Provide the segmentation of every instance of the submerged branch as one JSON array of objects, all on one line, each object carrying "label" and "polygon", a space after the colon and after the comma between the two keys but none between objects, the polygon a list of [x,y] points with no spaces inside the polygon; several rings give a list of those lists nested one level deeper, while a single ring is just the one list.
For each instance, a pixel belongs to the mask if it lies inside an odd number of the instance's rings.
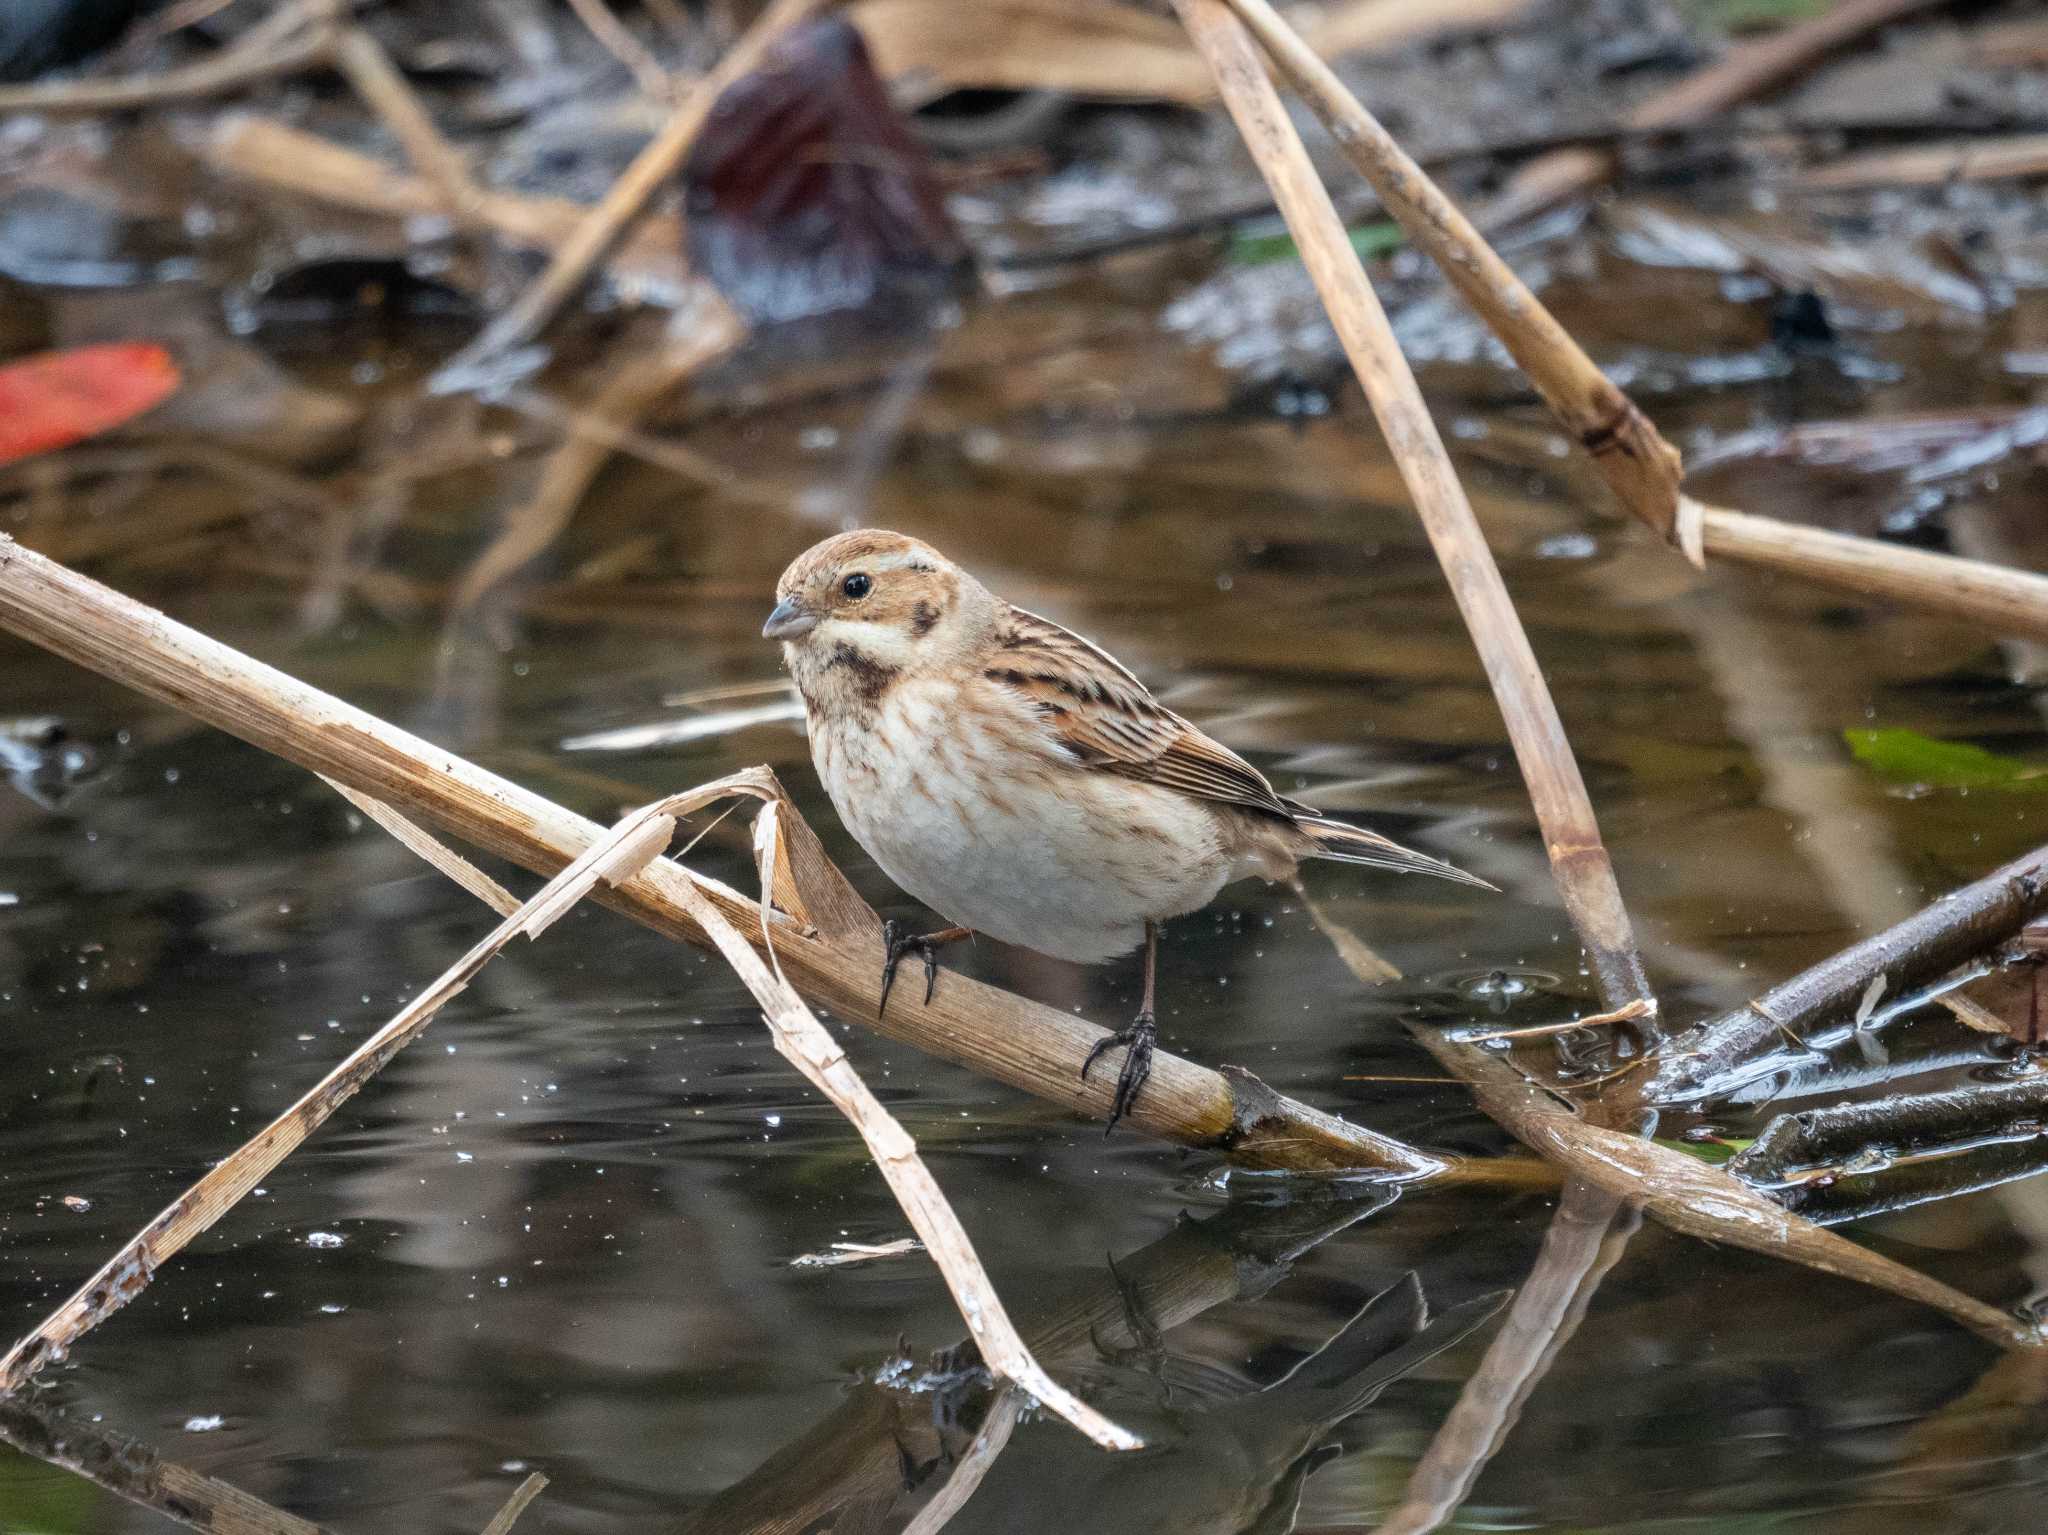
[{"label": "submerged branch", "polygon": [[2020,1319],[1918,1271],[1860,1247],[1784,1209],[1720,1169],[1653,1141],[1586,1122],[1552,1094],[1489,1052],[1452,1043],[1424,1025],[1411,1030],[1424,1048],[1467,1083],[1483,1109],[1511,1133],[1574,1176],[1644,1211],[1669,1228],[1704,1240],[1740,1247],[1866,1284],[1938,1310],[1979,1336],[2006,1348],[2043,1346],[2043,1335]]},{"label": "submerged branch", "polygon": [[49,1410],[46,1400],[33,1395],[0,1396],[0,1441],[44,1462],[70,1472],[128,1502],[207,1535],[329,1535],[325,1528],[283,1511],[230,1484],[162,1456],[156,1449]]},{"label": "submerged branch", "polygon": [[1948,970],[2006,939],[2048,908],[2048,848],[2041,848],[1947,894],[1903,922],[1834,955],[1740,1008],[1694,1027],[1667,1044],[1646,1093],[1651,1102],[1678,1103],[1724,1093],[1773,1069],[1768,1056],[1781,1043],[1803,1049],[1810,1032],[1854,1011],[1869,985],[1881,976],[1895,995]]}]

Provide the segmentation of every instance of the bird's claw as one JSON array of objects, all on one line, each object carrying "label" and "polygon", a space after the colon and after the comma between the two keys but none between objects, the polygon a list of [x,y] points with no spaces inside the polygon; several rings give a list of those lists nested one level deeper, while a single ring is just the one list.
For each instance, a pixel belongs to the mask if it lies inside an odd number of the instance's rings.
[{"label": "bird's claw", "polygon": [[1096,1059],[1107,1051],[1119,1045],[1126,1047],[1126,1058],[1119,1075],[1105,1132],[1106,1138],[1134,1104],[1138,1093],[1149,1076],[1157,1033],[1153,1015],[1148,1011],[1140,1014],[1130,1027],[1097,1042],[1084,1062],[1080,1075],[1084,1082]]},{"label": "bird's claw", "polygon": [[937,948],[932,935],[905,934],[901,930],[901,924],[892,919],[885,921],[883,931],[885,954],[877,1016],[884,1014],[900,960],[905,953],[915,951],[921,954],[924,962],[926,984],[923,1001],[928,1005],[932,999],[938,970]]}]

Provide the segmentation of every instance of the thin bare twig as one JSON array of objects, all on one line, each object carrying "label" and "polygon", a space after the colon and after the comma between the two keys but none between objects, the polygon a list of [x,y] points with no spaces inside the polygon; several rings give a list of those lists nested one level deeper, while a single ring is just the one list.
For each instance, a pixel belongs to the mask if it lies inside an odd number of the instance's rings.
[{"label": "thin bare twig", "polygon": [[1473,513],[1364,268],[1245,30],[1225,0],[1174,0],[1183,22],[1216,76],[1225,102],[1270,186],[1400,469],[1487,671],[1530,793],[1565,906],[1590,957],[1605,1005],[1612,1009],[1652,997],[1582,778],[1542,674]]},{"label": "thin bare twig", "polygon": [[692,85],[660,133],[638,155],[555,254],[546,271],[435,376],[437,387],[453,390],[486,373],[496,359],[535,340],[569,298],[581,288],[598,262],[616,245],[656,191],[675,176],[719,94],[758,65],[769,48],[793,28],[823,10],[835,0],[775,0],[711,73]]}]

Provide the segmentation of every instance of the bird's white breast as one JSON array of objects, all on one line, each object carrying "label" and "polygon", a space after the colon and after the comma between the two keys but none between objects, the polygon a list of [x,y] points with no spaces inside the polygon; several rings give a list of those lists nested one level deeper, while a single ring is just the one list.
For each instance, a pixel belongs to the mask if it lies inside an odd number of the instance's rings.
[{"label": "bird's white breast", "polygon": [[1203,907],[1234,873],[1214,811],[1177,793],[1075,765],[1054,748],[1025,705],[977,678],[971,693],[956,683],[906,676],[889,688],[873,711],[860,717],[810,718],[813,760],[838,813],[853,835],[895,883],[945,918],[997,939],[1078,962],[1099,962],[1135,947],[1146,923]]}]

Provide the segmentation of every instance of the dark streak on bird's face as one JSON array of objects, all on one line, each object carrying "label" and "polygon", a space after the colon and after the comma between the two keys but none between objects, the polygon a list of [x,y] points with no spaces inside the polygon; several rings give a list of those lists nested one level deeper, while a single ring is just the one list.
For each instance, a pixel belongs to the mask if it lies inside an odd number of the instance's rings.
[{"label": "dark streak on bird's face", "polygon": [[[842,655],[857,656],[864,678],[941,666],[962,638],[948,621],[959,613],[968,580],[935,551],[903,535],[863,529],[831,539],[804,554],[787,569],[777,587],[778,603],[764,628],[763,636],[784,641],[786,659],[801,683],[829,668],[854,669]],[[870,704],[880,691],[864,685],[860,700]]]}]

